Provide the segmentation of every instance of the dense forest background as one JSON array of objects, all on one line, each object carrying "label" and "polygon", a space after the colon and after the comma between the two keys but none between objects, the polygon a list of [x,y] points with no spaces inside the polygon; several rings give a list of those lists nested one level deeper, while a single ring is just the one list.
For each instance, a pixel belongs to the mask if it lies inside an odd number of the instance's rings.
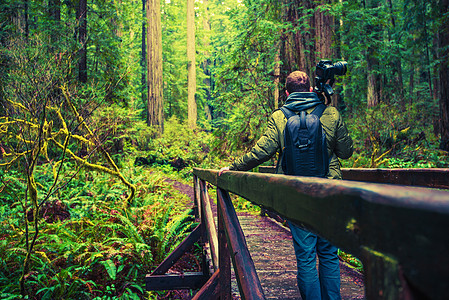
[{"label": "dense forest background", "polygon": [[314,82],[316,64],[323,59],[348,62],[348,73],[336,79],[332,104],[342,112],[355,143],[353,158],[342,162],[344,167],[449,167],[449,0],[291,0],[185,0],[105,1],[101,0],[5,0],[0,3],[0,291],[1,299],[154,299],[164,297],[161,293],[148,294],[143,288],[144,276],[159,263],[194,225],[188,213],[189,199],[169,187],[171,179],[189,183],[191,167],[219,168],[252,147],[264,130],[270,114],[285,101],[285,78],[292,70],[305,70]]}]

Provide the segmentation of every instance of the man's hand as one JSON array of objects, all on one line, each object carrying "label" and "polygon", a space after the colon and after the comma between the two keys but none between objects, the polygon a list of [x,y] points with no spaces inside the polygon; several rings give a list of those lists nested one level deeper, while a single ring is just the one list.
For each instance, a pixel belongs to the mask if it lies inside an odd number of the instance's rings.
[{"label": "man's hand", "polygon": [[229,167],[224,167],[220,169],[218,174],[219,176],[222,175],[223,172],[228,171],[229,171]]}]

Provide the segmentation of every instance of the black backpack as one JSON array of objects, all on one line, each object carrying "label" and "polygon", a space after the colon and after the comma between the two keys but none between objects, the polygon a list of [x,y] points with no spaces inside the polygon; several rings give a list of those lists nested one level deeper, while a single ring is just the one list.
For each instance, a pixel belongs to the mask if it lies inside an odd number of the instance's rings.
[{"label": "black backpack", "polygon": [[300,111],[299,115],[292,111],[284,107],[280,108],[288,120],[284,132],[284,148],[282,152],[282,166],[286,175],[294,175],[320,177],[326,177],[329,169],[329,162],[327,149],[326,136],[321,124],[320,119],[323,112],[327,107],[323,104],[319,104],[309,115],[304,111]]}]

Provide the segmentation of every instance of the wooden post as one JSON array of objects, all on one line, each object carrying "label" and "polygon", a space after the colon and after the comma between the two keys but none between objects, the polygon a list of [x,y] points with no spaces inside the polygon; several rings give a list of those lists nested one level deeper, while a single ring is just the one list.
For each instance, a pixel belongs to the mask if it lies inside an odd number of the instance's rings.
[{"label": "wooden post", "polygon": [[240,293],[243,299],[265,299],[264,293],[255,269],[254,263],[249,252],[245,238],[228,192],[220,188],[217,189],[219,208],[219,214],[223,215],[222,222],[225,228],[227,243],[233,264]]},{"label": "wooden post", "polygon": [[373,250],[363,246],[361,252],[361,257],[365,271],[365,295],[367,299],[392,299],[407,300],[420,299],[421,297],[413,292],[404,277],[400,266],[395,258]]},{"label": "wooden post", "polygon": [[193,180],[194,192],[194,196],[193,211],[195,218],[200,218],[200,192],[199,188],[198,177],[195,175],[194,174]]},{"label": "wooden post", "polygon": [[230,256],[228,246],[227,244],[224,223],[221,206],[219,201],[217,201],[218,209],[217,216],[218,214],[218,232],[219,254],[219,268],[220,272],[219,275],[220,297],[221,300],[231,300],[231,279]]},{"label": "wooden post", "polygon": [[218,239],[216,227],[211,209],[209,197],[206,184],[204,180],[200,180],[201,202],[201,208],[203,219],[202,217],[202,222],[204,222],[209,239],[212,258],[213,263],[215,272],[218,268]]}]

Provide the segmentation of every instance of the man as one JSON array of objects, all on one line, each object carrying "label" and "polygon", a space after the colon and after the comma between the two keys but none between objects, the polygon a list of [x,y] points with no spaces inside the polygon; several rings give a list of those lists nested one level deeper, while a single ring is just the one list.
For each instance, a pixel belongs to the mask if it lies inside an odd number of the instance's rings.
[{"label": "man", "polygon": [[[292,234],[298,269],[297,279],[301,297],[306,300],[329,299],[340,299],[340,275],[339,262],[337,254],[338,249],[322,238],[295,224],[288,222]],[[233,162],[230,167],[224,167],[219,171],[219,175],[228,170],[245,171],[249,170],[268,160],[278,152],[284,150],[284,130],[286,126],[287,119],[281,110],[275,110],[271,116],[266,131],[249,153],[244,155]],[[337,109],[333,107],[327,107],[319,119],[326,134],[327,149],[330,160],[327,178],[334,179],[342,179],[339,158],[346,159],[350,157],[353,151],[352,140],[344,123]],[[322,103],[317,94],[313,92],[309,78],[304,72],[295,71],[288,76],[286,82],[286,91],[287,99],[284,107],[295,112],[304,111],[311,113],[317,105]],[[285,173],[282,167],[282,161],[278,161],[276,173],[281,174]],[[319,277],[316,267],[316,254],[319,258]],[[281,152],[278,160],[282,159]]]}]

